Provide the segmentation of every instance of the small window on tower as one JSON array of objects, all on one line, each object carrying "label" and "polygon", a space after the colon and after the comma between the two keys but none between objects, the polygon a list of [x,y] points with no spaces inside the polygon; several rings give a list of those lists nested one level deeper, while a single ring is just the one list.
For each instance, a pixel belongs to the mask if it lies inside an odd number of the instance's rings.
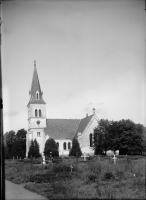
[{"label": "small window on tower", "polygon": [[39,93],[37,91],[36,96],[37,101],[39,98]]},{"label": "small window on tower", "polygon": [[39,131],[38,133],[37,131],[37,137],[40,137],[41,136]]}]

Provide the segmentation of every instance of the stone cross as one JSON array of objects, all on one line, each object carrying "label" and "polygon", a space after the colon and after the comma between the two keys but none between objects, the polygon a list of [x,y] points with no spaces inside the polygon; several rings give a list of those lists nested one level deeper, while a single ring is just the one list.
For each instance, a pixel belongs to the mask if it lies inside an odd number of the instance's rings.
[{"label": "stone cross", "polygon": [[21,156],[20,159],[21,161]]},{"label": "stone cross", "polygon": [[86,161],[86,157],[90,157],[87,155],[86,155],[85,151],[83,155],[84,156],[80,156],[84,158],[84,161]]},{"label": "stone cross", "polygon": [[14,162],[14,158],[13,156],[13,160]]},{"label": "stone cross", "polygon": [[71,173],[73,168],[72,164],[71,163],[70,169],[71,167]]},{"label": "stone cross", "polygon": [[117,158],[114,153],[114,157],[112,159],[114,160],[114,164],[116,164],[116,160]]},{"label": "stone cross", "polygon": [[18,155],[17,158],[18,160]]},{"label": "stone cross", "polygon": [[45,164],[45,157],[43,153],[42,157],[43,161],[43,164]]},{"label": "stone cross", "polygon": [[52,152],[50,152],[50,161],[52,164]]}]

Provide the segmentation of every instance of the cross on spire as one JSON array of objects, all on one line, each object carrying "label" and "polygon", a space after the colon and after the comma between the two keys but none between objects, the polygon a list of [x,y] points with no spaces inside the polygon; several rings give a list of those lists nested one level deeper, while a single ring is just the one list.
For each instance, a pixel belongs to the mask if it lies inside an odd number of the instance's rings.
[{"label": "cross on spire", "polygon": [[[32,80],[31,89],[29,93],[30,95],[30,99],[29,103],[40,103],[45,104],[45,103],[42,96],[43,94],[41,90],[41,89],[40,85],[37,71],[36,66],[36,62],[34,59],[34,69],[33,76]],[[37,94],[39,97],[40,98],[37,98]]]},{"label": "cross on spire", "polygon": [[95,110],[97,109],[93,108],[92,111],[93,109],[93,114],[95,114]]}]

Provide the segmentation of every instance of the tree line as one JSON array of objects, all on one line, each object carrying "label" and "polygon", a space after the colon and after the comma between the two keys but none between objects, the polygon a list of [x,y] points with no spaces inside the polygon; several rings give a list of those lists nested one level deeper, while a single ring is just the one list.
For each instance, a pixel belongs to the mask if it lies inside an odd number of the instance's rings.
[{"label": "tree line", "polygon": [[[136,124],[132,121],[128,119],[127,121],[123,119],[119,121],[110,121],[106,119],[100,119],[98,125],[94,130],[93,137],[93,144],[92,148],[94,149],[94,155],[100,154],[104,154],[108,150],[112,150],[114,151],[119,150],[119,154],[142,154],[142,152],[146,151],[146,128],[141,124]],[[17,134],[13,131],[6,132],[4,135],[5,157],[6,159],[19,158],[21,157],[22,159],[26,157],[26,137],[27,131],[23,129],[17,131]],[[50,156],[50,151],[53,158],[59,156],[59,151],[58,146],[54,139],[50,138],[45,142],[44,153],[45,156]],[[28,158],[36,158],[41,156],[40,152],[39,145],[36,139],[30,141],[30,146],[28,154]],[[82,154],[78,141],[75,137],[72,142],[72,147],[69,153],[69,156],[76,156],[77,151],[79,156],[83,155]]]},{"label": "tree line", "polygon": [[13,130],[5,133],[4,136],[5,158],[8,159],[12,159],[13,157],[15,158],[19,157],[17,158],[24,158],[26,154],[26,134],[27,134],[26,130],[22,129],[18,130],[16,134],[14,130],[13,132]]},{"label": "tree line", "polygon": [[[4,136],[5,158],[7,159],[11,159],[15,158],[16,159],[24,159],[26,156],[26,137],[27,131],[23,129],[19,129],[16,134],[14,130],[5,133]],[[44,149],[44,154],[45,156],[49,156],[52,155],[52,157],[58,157],[59,155],[59,151],[58,146],[54,139],[50,138],[46,141]],[[28,154],[28,158],[36,158],[41,157],[39,144],[36,139],[30,141],[29,151]],[[70,156],[75,156],[77,151],[79,156],[82,154],[78,141],[74,138],[72,143],[72,147],[70,151]]]}]

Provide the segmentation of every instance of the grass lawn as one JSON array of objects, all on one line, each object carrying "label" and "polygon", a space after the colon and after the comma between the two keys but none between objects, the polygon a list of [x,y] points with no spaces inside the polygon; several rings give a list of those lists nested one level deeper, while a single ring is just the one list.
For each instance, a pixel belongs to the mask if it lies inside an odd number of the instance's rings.
[{"label": "grass lawn", "polygon": [[[131,159],[118,158],[116,163],[114,166],[113,161],[110,164],[108,159],[104,159],[102,158],[99,162],[98,158],[93,159],[87,162],[79,162],[77,165],[75,159],[63,159],[63,162],[59,163],[55,163],[43,166],[35,165],[31,163],[27,163],[18,161],[6,160],[5,165],[5,173],[6,179],[18,184],[21,183],[26,183],[25,188],[31,191],[33,191],[46,197],[49,199],[86,199],[90,198],[103,199],[145,199],[145,157],[139,157],[137,160]],[[72,164],[73,168],[72,173],[70,166]]]}]

